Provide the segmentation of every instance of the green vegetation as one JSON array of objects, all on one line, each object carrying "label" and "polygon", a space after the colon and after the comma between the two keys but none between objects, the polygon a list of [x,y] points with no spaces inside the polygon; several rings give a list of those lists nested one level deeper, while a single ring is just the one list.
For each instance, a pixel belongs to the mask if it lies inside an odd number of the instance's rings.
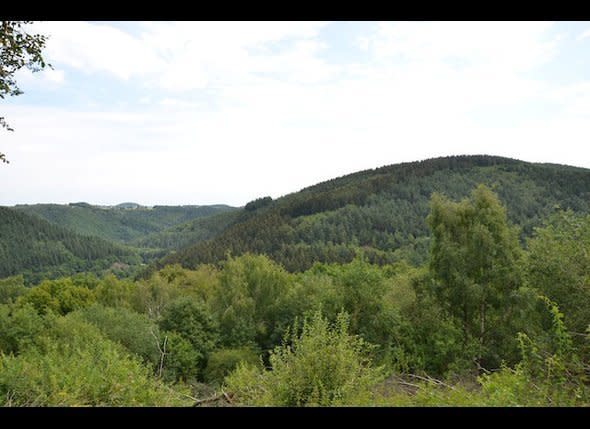
[{"label": "green vegetation", "polygon": [[519,239],[531,236],[535,227],[540,225],[556,205],[580,213],[590,213],[590,172],[584,169],[557,165],[528,163],[511,159],[487,156],[456,156],[394,165],[363,171],[321,183],[275,200],[264,198],[251,202],[239,219],[210,240],[199,242],[166,257],[149,272],[168,264],[180,263],[187,268],[194,268],[203,263],[217,263],[225,259],[227,252],[237,256],[248,252],[267,255],[290,271],[306,271],[316,262],[350,262],[361,250],[372,263],[385,264],[405,260],[415,265],[423,264],[428,258],[430,235],[425,219],[429,212],[429,200],[432,193],[441,193],[454,200],[466,197],[477,184],[484,184],[496,192],[500,200],[506,207],[509,221],[521,228]]},{"label": "green vegetation", "polygon": [[255,367],[242,365],[227,377],[227,388],[236,394],[237,400],[243,403],[255,405],[299,406],[317,405],[322,406],[345,405],[353,398],[368,394],[371,387],[381,378],[380,370],[370,367],[369,348],[362,338],[348,334],[348,318],[343,312],[338,316],[334,327],[330,327],[329,322],[317,312],[311,320],[305,319],[299,336],[285,335],[285,343],[271,352],[269,359],[272,370],[268,371]]},{"label": "green vegetation", "polygon": [[131,244],[136,247],[143,248],[162,249],[164,252],[181,248],[202,241],[208,240],[218,235],[230,225],[239,219],[242,212],[239,210],[229,209],[226,211],[221,211],[217,213],[196,218],[196,219],[176,225],[158,232],[151,233],[145,236],[133,240]]},{"label": "green vegetation", "polygon": [[[143,240],[147,236],[161,232],[169,228],[197,219],[228,211],[234,211],[232,207],[223,205],[201,206],[155,206],[151,208],[140,206],[133,203],[125,203],[112,207],[103,207],[95,206],[85,203],[72,203],[68,205],[50,204],[20,205],[14,208],[30,215],[36,215],[52,223],[71,230],[83,235],[99,237],[105,240],[141,247],[137,242]],[[149,245],[150,240],[143,241],[144,247],[167,248],[176,247],[176,244],[167,246]]]},{"label": "green vegetation", "polygon": [[0,278],[20,274],[24,275],[26,284],[35,283],[43,279],[88,272],[101,276],[110,273],[120,276],[132,277],[140,270],[142,263],[150,261],[178,247],[213,237],[233,221],[236,210],[228,206],[157,206],[153,208],[101,208],[82,203],[74,203],[69,205],[43,204],[12,208],[0,207]]},{"label": "green vegetation", "polygon": [[33,287],[24,287],[22,275],[0,281],[0,396],[3,405],[217,405],[310,406],[368,405],[373,406],[590,406],[589,362],[590,316],[587,310],[590,294],[587,256],[590,216],[567,210],[555,210],[524,242],[497,194],[481,184],[458,202],[434,192],[425,219],[431,238],[426,261],[416,266],[404,260],[377,264],[361,253],[347,263],[317,262],[303,272],[290,272],[265,255],[229,256],[217,266],[203,264],[192,270],[173,264],[138,280],[82,275],[46,280]]},{"label": "green vegetation", "polygon": [[0,207],[0,277],[6,277],[20,274],[24,275],[26,283],[34,283],[45,278],[51,278],[83,272],[89,272],[100,274],[109,271],[124,271],[130,265],[137,267],[141,260],[134,250],[94,237],[86,237],[57,226],[37,217],[30,216],[13,209]]}]

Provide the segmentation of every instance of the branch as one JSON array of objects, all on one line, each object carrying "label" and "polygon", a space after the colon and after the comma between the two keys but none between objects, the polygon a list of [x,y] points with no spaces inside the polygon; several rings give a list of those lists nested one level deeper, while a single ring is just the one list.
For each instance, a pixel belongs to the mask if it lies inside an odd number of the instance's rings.
[{"label": "branch", "polygon": [[150,328],[150,332],[156,341],[156,344],[158,349],[160,353],[160,361],[159,365],[158,378],[161,378],[162,373],[163,369],[164,358],[166,354],[167,335],[166,337],[165,335],[163,346],[163,350],[160,346],[160,342],[159,338],[154,332],[152,328]]},{"label": "branch", "polygon": [[202,404],[213,402],[220,399],[225,399],[228,403],[233,404],[233,401],[230,395],[229,395],[224,391],[222,389],[222,391],[208,398],[197,400],[195,402],[192,407],[196,407]]},{"label": "branch", "polygon": [[410,377],[414,378],[431,383],[448,388],[452,390],[456,389],[452,386],[445,383],[440,380],[427,376],[425,377],[413,374],[406,374]]}]

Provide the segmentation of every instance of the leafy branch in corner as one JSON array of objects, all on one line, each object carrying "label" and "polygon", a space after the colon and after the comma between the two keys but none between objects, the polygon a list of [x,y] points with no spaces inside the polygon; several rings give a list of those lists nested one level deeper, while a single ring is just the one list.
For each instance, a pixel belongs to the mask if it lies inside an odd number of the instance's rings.
[{"label": "leafy branch in corner", "polygon": [[[39,34],[30,34],[27,30],[32,21],[0,21],[0,98],[3,99],[7,96],[18,96],[24,92],[18,87],[15,77],[16,72],[24,67],[32,72],[39,72],[47,67],[52,68],[51,64],[46,63],[43,57],[42,52],[45,47],[47,36]],[[14,131],[6,121],[4,117],[0,117],[0,127],[10,131]],[[9,163],[4,154],[0,152],[0,160],[4,163]]]}]

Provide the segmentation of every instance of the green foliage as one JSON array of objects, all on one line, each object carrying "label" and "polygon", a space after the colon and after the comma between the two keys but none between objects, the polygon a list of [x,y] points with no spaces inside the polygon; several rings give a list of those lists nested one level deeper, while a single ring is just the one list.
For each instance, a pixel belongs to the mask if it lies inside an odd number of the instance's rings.
[{"label": "green foliage", "polygon": [[495,190],[507,210],[508,221],[521,227],[523,236],[529,235],[556,203],[578,212],[590,212],[590,176],[586,170],[563,166],[527,163],[511,159],[487,156],[456,156],[388,166],[373,170],[363,171],[324,182],[277,199],[263,209],[244,213],[221,233],[210,240],[197,243],[166,257],[156,267],[178,262],[187,268],[195,268],[201,263],[217,263],[224,260],[228,251],[235,257],[245,253],[265,254],[290,271],[304,271],[317,262],[349,263],[361,248],[371,263],[386,264],[406,259],[416,266],[428,259],[429,230],[424,220],[429,211],[429,199],[433,192],[444,192],[449,198],[460,199],[468,195],[473,187],[482,183]]},{"label": "green foliage", "polygon": [[259,198],[248,203],[244,207],[246,211],[254,211],[266,206],[267,206],[272,203],[272,199],[269,195],[265,197]]},{"label": "green foliage", "polygon": [[437,377],[444,377],[450,374],[463,374],[472,367],[472,353],[466,353],[462,327],[440,304],[428,290],[424,290],[424,283],[428,284],[429,277],[425,274],[419,274],[415,280],[417,299],[413,304],[402,313],[409,326],[407,336],[411,342],[412,357],[414,361],[410,362],[404,372],[424,372]]},{"label": "green foliage", "polygon": [[188,403],[178,393],[150,377],[150,370],[142,365],[140,360],[127,355],[121,347],[104,338],[98,329],[71,315],[56,318],[50,330],[38,339],[38,344],[27,348],[17,355],[0,355],[0,394],[5,406],[127,406],[182,405]]},{"label": "green foliage", "polygon": [[104,273],[116,262],[121,263],[139,264],[139,256],[133,251],[95,237],[83,236],[50,223],[35,216],[31,216],[10,208],[0,207],[0,277],[23,274],[27,283],[34,283],[41,279],[69,275],[80,272]]},{"label": "green foliage", "polygon": [[204,358],[201,350],[197,349],[191,342],[182,335],[173,331],[168,332],[164,331],[161,336],[162,350],[165,354],[162,363],[162,371],[161,375],[164,380],[171,381],[179,381],[177,380],[190,381],[196,379],[200,374],[201,369]]},{"label": "green foliage", "polygon": [[207,383],[216,384],[221,384],[226,376],[236,369],[241,364],[252,366],[260,365],[260,354],[250,348],[243,347],[241,348],[230,348],[218,349],[210,354],[204,373],[204,378]]},{"label": "green foliage", "polygon": [[[590,217],[572,211],[555,212],[527,243],[529,249],[520,248],[517,229],[510,226],[510,205],[506,211],[500,201],[523,199],[518,216],[533,217],[537,196],[511,194],[521,173],[537,184],[549,179],[562,187],[561,197],[584,187],[585,179],[574,169],[563,174],[580,179],[569,184],[554,174],[557,170],[498,159],[447,159],[446,172],[438,161],[401,169],[413,178],[398,176],[394,168],[341,178],[274,202],[255,211],[236,211],[233,226],[269,221],[261,235],[243,236],[244,243],[258,249],[270,249],[268,255],[239,253],[218,265],[199,265],[190,269],[173,263],[142,279],[122,280],[113,275],[80,273],[27,288],[27,275],[0,280],[0,400],[6,405],[185,405],[191,397],[234,398],[236,405],[289,405],[289,406],[386,405],[386,406],[577,406],[590,404],[588,274],[589,273]],[[394,176],[404,197],[420,200],[435,182],[452,172],[471,172],[451,179],[459,195],[478,174],[498,172],[499,195],[480,185],[459,203],[435,193],[424,228],[432,228],[431,238],[418,235],[408,238],[414,250],[400,245],[399,228],[383,227],[377,235],[387,237],[388,244],[372,241],[355,223],[373,231],[356,209],[374,210],[372,221],[387,222],[386,211],[405,206],[381,205],[379,194]],[[314,263],[306,272],[289,272],[274,260],[283,249],[287,259],[304,268],[305,257],[289,260],[294,249],[311,249]],[[311,242],[272,241],[302,232],[314,237]],[[343,229],[329,226],[344,213],[355,221]],[[414,251],[431,247],[422,264]],[[213,395],[219,387],[230,396]],[[565,198],[575,206],[578,197]],[[118,210],[140,210],[130,205]],[[421,184],[415,189],[409,184],[416,180]],[[363,191],[376,193],[365,198]],[[231,249],[231,240],[222,242]]]},{"label": "green foliage", "polygon": [[576,333],[583,333],[590,323],[590,252],[590,215],[576,215],[571,211],[557,211],[548,220],[543,228],[536,229],[533,238],[528,241],[527,275],[530,285],[558,304],[560,309],[567,314],[567,326]]},{"label": "green foliage", "polygon": [[42,51],[48,37],[40,34],[31,34],[28,27],[33,22],[29,21],[0,21],[0,98],[4,98],[7,96],[16,96],[22,94],[15,80],[15,73],[23,67],[34,72],[44,69],[47,65],[42,55]]},{"label": "green foliage", "polygon": [[165,278],[158,274],[160,273],[156,273],[149,279],[136,283],[132,291],[131,304],[133,309],[138,312],[146,314],[156,321],[167,304],[181,296],[181,291],[176,283],[170,282]]},{"label": "green foliage", "polygon": [[[286,336],[285,343],[274,350],[270,355],[271,371],[262,370],[252,366],[241,365],[226,378],[226,386],[241,404],[291,406],[326,406],[346,404],[350,399],[369,394],[369,389],[382,377],[381,370],[371,367],[370,356],[370,346],[359,337],[351,336],[348,332],[349,319],[344,313],[339,315],[335,326],[330,326],[329,322],[318,312],[310,319],[305,319],[299,336],[292,334]],[[297,324],[293,326],[294,331],[298,330]]]},{"label": "green foliage", "polygon": [[28,292],[20,297],[17,302],[21,304],[30,304],[41,314],[45,314],[49,311],[59,314],[64,315],[72,311],[86,307],[92,304],[95,299],[92,291],[82,286],[76,286],[71,278],[65,278],[53,280],[45,280],[35,288],[31,288]]},{"label": "green foliage", "polygon": [[119,280],[112,274],[104,277],[99,283],[94,290],[96,301],[105,306],[130,308],[136,295],[136,286],[133,282],[126,280]]},{"label": "green foliage", "polygon": [[431,212],[427,219],[433,235],[430,266],[436,280],[435,293],[443,307],[461,322],[464,332],[464,343],[466,348],[476,340],[479,346],[475,356],[481,366],[492,368],[500,363],[498,351],[507,346],[498,344],[494,326],[509,324],[513,303],[513,299],[522,284],[521,252],[517,239],[517,232],[508,226],[505,211],[496,195],[481,184],[472,193],[470,198],[454,204],[438,194],[433,194]]},{"label": "green foliage", "polygon": [[191,296],[204,302],[211,299],[215,291],[219,286],[219,275],[218,271],[214,266],[206,265],[202,265],[194,270],[188,270],[183,268],[178,265],[169,265],[160,270],[154,275],[161,278],[178,289],[182,295]]},{"label": "green foliage", "polygon": [[0,305],[0,353],[11,354],[17,354],[20,350],[33,343],[34,339],[47,328],[45,321],[31,305],[26,305],[18,306],[11,304],[9,305]]},{"label": "green foliage", "polygon": [[[161,238],[159,242],[154,237],[172,228],[180,227],[218,214],[236,211],[231,207],[223,205],[201,206],[167,206],[141,207],[130,209],[122,208],[118,206],[105,208],[82,203],[74,203],[69,205],[51,204],[19,205],[14,208],[22,212],[40,217],[54,224],[83,235],[99,237],[105,240],[132,245],[136,247],[165,248],[174,248],[183,244],[182,234],[174,234],[174,238],[182,240],[166,243]],[[206,238],[207,226],[211,226],[211,221],[200,229]],[[193,235],[191,238],[198,238]]]},{"label": "green foliage", "polygon": [[205,366],[209,353],[214,349],[219,340],[219,335],[217,325],[206,307],[201,302],[189,297],[183,297],[171,302],[165,308],[159,321],[159,326],[162,330],[174,332],[178,334],[184,339],[189,342],[192,347],[196,367],[200,369]]},{"label": "green foliage", "polygon": [[279,343],[283,330],[292,322],[290,307],[285,304],[292,281],[291,276],[280,267],[264,256],[244,255],[238,258],[230,258],[224,265],[219,279],[220,283],[213,296],[211,305],[214,313],[219,322],[222,335],[222,343],[228,347],[238,347],[259,344],[262,349],[269,349]]},{"label": "green foliage", "polygon": [[123,307],[114,308],[112,307],[105,307],[98,303],[77,312],[82,319],[99,328],[102,334],[108,339],[124,346],[128,352],[132,353],[142,358],[143,362],[150,367],[156,367],[160,359],[158,329],[156,325],[144,315],[136,313]]},{"label": "green foliage", "polygon": [[484,374],[478,379],[482,386],[481,393],[485,400],[485,405],[498,406],[579,406],[587,404],[590,397],[588,386],[587,368],[575,353],[571,337],[567,331],[564,321],[564,316],[560,311],[557,305],[546,297],[540,296],[541,300],[548,310],[552,325],[548,333],[548,338],[531,339],[528,335],[520,333],[518,337],[522,360],[514,369],[504,366],[500,371],[490,374]]},{"label": "green foliage", "polygon": [[171,302],[180,297],[191,297],[198,301],[209,301],[219,284],[218,273],[214,267],[205,265],[201,266],[196,270],[190,271],[182,268],[178,265],[172,265],[152,274],[150,278],[133,284],[125,283],[125,293],[129,292],[131,296],[126,295],[125,300],[129,299],[130,304],[136,311],[148,314],[151,318],[158,319],[166,306]]},{"label": "green foliage", "polygon": [[13,302],[20,296],[27,292],[27,289],[24,284],[24,277],[21,275],[17,276],[9,277],[4,279],[0,279],[0,304],[5,304]]}]

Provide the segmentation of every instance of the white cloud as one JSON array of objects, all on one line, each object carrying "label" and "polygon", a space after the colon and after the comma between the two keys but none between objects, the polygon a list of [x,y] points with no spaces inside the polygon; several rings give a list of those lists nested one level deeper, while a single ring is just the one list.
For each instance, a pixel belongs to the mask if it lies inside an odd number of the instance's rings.
[{"label": "white cloud", "polygon": [[[98,203],[112,203],[131,199],[146,204],[206,203],[223,202],[238,205],[265,194],[276,197],[318,182],[358,170],[441,155],[487,153],[533,161],[556,162],[590,166],[590,153],[579,151],[590,132],[590,86],[586,81],[563,85],[534,74],[554,58],[564,40],[552,35],[553,23],[384,23],[375,26],[375,32],[364,34],[351,49],[366,49],[369,61],[330,63],[323,54],[331,47],[319,34],[325,23],[143,23],[135,36],[102,24],[76,23],[52,24],[51,60],[93,74],[103,73],[146,86],[145,94],[133,95],[135,106],[72,112],[64,109],[13,106],[5,111],[17,131],[1,144],[13,164],[0,170],[0,181],[19,183],[19,191],[2,197],[0,203],[36,201],[40,195],[55,203],[82,200]],[[555,107],[555,113],[537,117],[523,106]],[[501,119],[508,108],[516,116],[507,122]],[[485,111],[490,119],[483,122],[475,113]],[[207,89],[197,94],[186,89]],[[43,180],[30,181],[43,172]],[[156,88],[170,92],[163,96]]]},{"label": "white cloud", "polygon": [[121,79],[127,80],[134,75],[141,74],[150,69],[156,69],[161,66],[161,61],[155,53],[139,39],[109,25],[70,21],[64,22],[39,22],[37,31],[50,36],[47,42],[47,59],[56,66],[63,64],[89,73],[96,72],[107,72]]},{"label": "white cloud", "polygon": [[459,68],[492,67],[494,71],[512,72],[526,70],[546,62],[552,57],[555,51],[555,40],[544,40],[544,35],[554,25],[550,22],[462,22],[421,22],[381,23],[369,43],[377,59],[384,58],[398,57],[406,61],[429,63],[435,62],[457,64]]},{"label": "white cloud", "polygon": [[[210,86],[228,85],[253,79],[252,73],[283,73],[297,77],[304,75],[303,80],[325,76],[328,68],[314,56],[318,51],[318,44],[312,41],[326,23],[316,22],[161,22],[142,23],[140,34],[133,35],[108,25],[84,22],[46,22],[40,24],[39,31],[51,35],[47,45],[47,55],[50,61],[78,69],[88,73],[105,72],[124,81],[138,76],[148,85],[176,91],[204,88]],[[277,52],[272,51],[272,43],[294,41],[293,47],[286,47]]]},{"label": "white cloud", "polygon": [[578,40],[579,41],[590,37],[590,29],[588,29],[577,36],[576,40]]}]

